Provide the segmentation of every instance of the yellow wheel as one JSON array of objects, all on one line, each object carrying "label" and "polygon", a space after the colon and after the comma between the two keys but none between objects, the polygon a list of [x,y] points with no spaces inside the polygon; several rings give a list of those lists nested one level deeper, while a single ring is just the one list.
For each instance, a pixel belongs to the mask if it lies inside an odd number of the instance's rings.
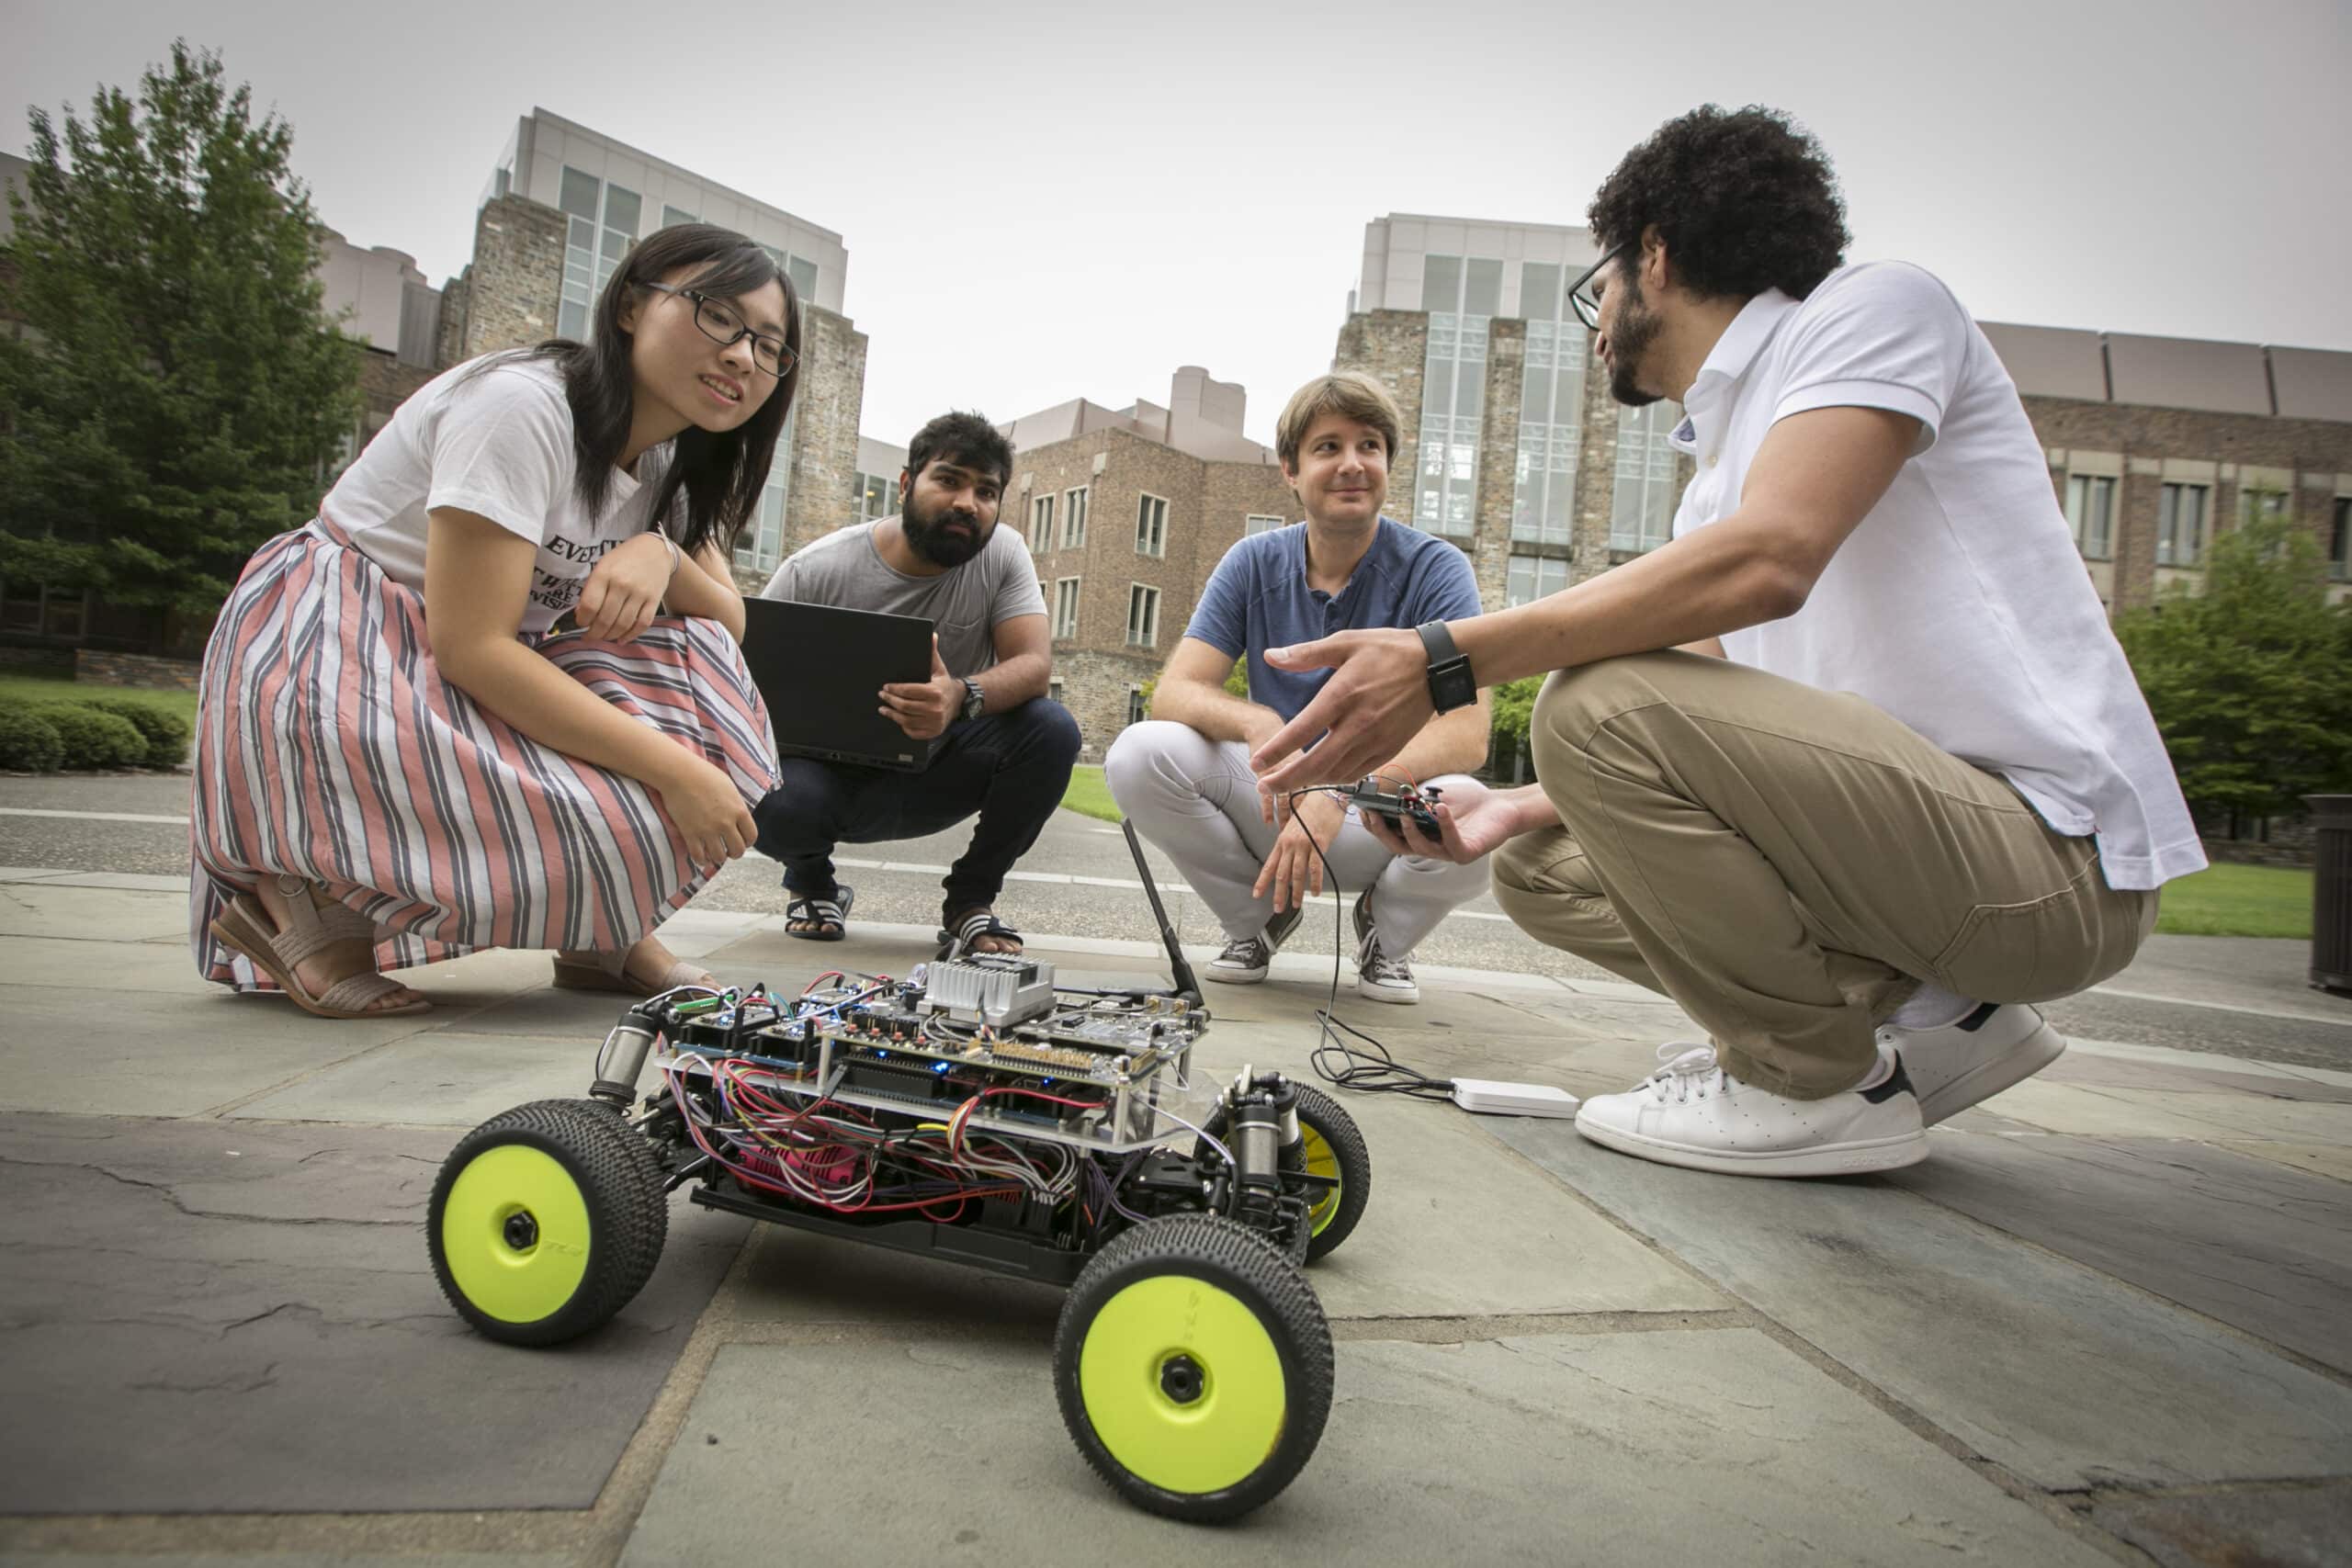
[{"label": "yellow wheel", "polygon": [[1148,1221],[1114,1239],[1080,1274],[1062,1314],[1055,1346],[1057,1392],[1070,1435],[1099,1473],[1127,1499],[1153,1512],[1200,1522],[1236,1518],[1281,1492],[1312,1454],[1329,1413],[1332,1371],[1331,1342],[1319,1305],[1295,1267],[1252,1230],[1204,1215]]},{"label": "yellow wheel", "polygon": [[667,1207],[658,1158],[648,1143],[605,1111],[576,1101],[542,1101],[507,1111],[468,1134],[444,1163],[427,1211],[428,1247],[442,1290],[461,1314],[485,1336],[513,1344],[547,1345],[571,1338],[605,1323],[634,1297],[652,1270],[665,1236]]}]

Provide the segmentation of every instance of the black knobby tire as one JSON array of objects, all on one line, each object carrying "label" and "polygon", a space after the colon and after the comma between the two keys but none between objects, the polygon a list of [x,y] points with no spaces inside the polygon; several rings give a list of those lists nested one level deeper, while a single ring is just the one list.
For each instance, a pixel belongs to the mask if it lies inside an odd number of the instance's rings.
[{"label": "black knobby tire", "polygon": [[[1157,1514],[1187,1521],[1211,1523],[1235,1519],[1269,1501],[1289,1484],[1314,1452],[1329,1415],[1334,1357],[1328,1322],[1302,1272],[1264,1237],[1245,1226],[1207,1215],[1179,1215],[1150,1220],[1122,1234],[1090,1262],[1069,1292],[1057,1325],[1053,1353],[1056,1392],[1067,1429],[1097,1474],[1129,1502]],[[1090,1412],[1081,1369],[1089,1340],[1103,1313],[1127,1288],[1172,1277],[1196,1280],[1245,1308],[1270,1343],[1280,1366],[1279,1426],[1263,1458],[1238,1479],[1197,1491],[1171,1488],[1138,1474],[1109,1448]],[[1149,1400],[1147,1358],[1202,1357],[1208,1364],[1202,1380],[1214,1391],[1217,1373],[1214,1352],[1182,1343],[1183,1330],[1172,1327],[1148,1343],[1111,1347],[1114,1356],[1136,1353],[1137,1388],[1124,1396]],[[1189,1438],[1181,1424],[1167,1428],[1168,1441],[1182,1444]]]},{"label": "black knobby tire", "polygon": [[[1368,1201],[1372,1181],[1372,1167],[1367,1145],[1352,1117],[1329,1096],[1307,1084],[1294,1082],[1297,1113],[1304,1128],[1310,1128],[1321,1138],[1338,1165],[1338,1205],[1309,1236],[1304,1261],[1310,1264],[1331,1253],[1348,1238],[1361,1219]],[[1206,1133],[1224,1139],[1227,1113],[1221,1105],[1204,1124]],[[1204,1157],[1211,1152],[1204,1143],[1195,1141],[1194,1157]]]},{"label": "black knobby tire", "polygon": [[[478,1331],[500,1342],[541,1348],[574,1338],[609,1321],[642,1289],[658,1262],[666,1236],[668,1204],[661,1157],[647,1138],[624,1123],[608,1107],[588,1100],[553,1100],[527,1103],[489,1120],[462,1139],[443,1164],[428,1205],[427,1242],[436,1279],[450,1304]],[[489,1310],[470,1297],[451,1268],[445,1227],[452,1192],[468,1168],[483,1156],[516,1147],[537,1151],[553,1160],[573,1187],[586,1213],[586,1258],[575,1289],[526,1321]]]}]

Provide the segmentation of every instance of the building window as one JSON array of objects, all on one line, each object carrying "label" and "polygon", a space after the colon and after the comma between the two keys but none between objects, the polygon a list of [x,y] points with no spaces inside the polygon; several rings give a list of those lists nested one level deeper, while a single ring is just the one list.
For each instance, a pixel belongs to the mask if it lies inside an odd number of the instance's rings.
[{"label": "building window", "polygon": [[583,343],[589,335],[594,302],[638,236],[642,217],[642,198],[636,193],[565,164],[560,169],[559,207],[566,215],[567,239],[563,281],[560,302],[558,330],[560,336]]},{"label": "building window", "polygon": [[814,263],[805,258],[794,255],[785,263],[785,270],[791,280],[798,299],[804,306],[815,303],[819,281],[819,270]]},{"label": "building window", "polygon": [[1515,554],[1510,557],[1508,566],[1506,607],[1515,607],[1565,588],[1568,581],[1568,563],[1566,559]]},{"label": "building window", "polygon": [[1476,459],[1485,389],[1487,325],[1500,307],[1501,262],[1496,259],[1430,254],[1425,258],[1422,306],[1429,321],[1413,526],[1427,531],[1464,537],[1475,530]]},{"label": "building window", "polygon": [[1029,537],[1033,553],[1042,554],[1053,549],[1054,496],[1050,493],[1033,499]]},{"label": "building window", "polygon": [[1080,579],[1072,577],[1057,580],[1055,588],[1052,637],[1058,639],[1073,638],[1078,635]]},{"label": "building window", "polygon": [[1527,328],[1510,536],[1514,541],[1567,545],[1573,541],[1574,500],[1589,335],[1573,315],[1563,316],[1564,268],[1555,263],[1522,263],[1521,308]]},{"label": "building window", "polygon": [[2067,480],[2065,514],[2080,553],[2086,559],[2101,560],[2112,558],[2112,511],[2116,479],[2108,476],[2071,475]]},{"label": "building window", "polygon": [[2336,497],[2334,502],[2332,529],[2328,560],[2329,575],[2332,580],[2343,581],[2352,576],[2352,560],[2347,560],[2347,551],[2352,547],[2352,497]]},{"label": "building window", "polygon": [[1059,677],[1049,678],[1047,696],[1048,700],[1057,705],[1064,705],[1065,682]]},{"label": "building window", "polygon": [[1130,606],[1127,623],[1126,642],[1129,647],[1155,648],[1160,591],[1157,588],[1140,584],[1131,585]]},{"label": "building window", "polygon": [[2204,540],[2210,487],[2202,484],[2165,483],[2160,488],[2156,550],[2156,565],[2192,567],[2200,561]]},{"label": "building window", "polygon": [[2242,526],[2258,521],[2284,520],[2289,514],[2289,494],[2282,490],[2246,486],[2239,491],[2238,524]]},{"label": "building window", "polygon": [[1163,557],[1165,552],[1168,502],[1164,498],[1146,494],[1139,496],[1136,542],[1136,553],[1156,558]]},{"label": "building window", "polygon": [[1245,536],[1278,530],[1287,525],[1285,519],[1278,515],[1248,514],[1245,518]]},{"label": "building window", "polygon": [[[773,465],[757,507],[737,536],[733,562],[746,570],[771,573],[784,557],[783,544],[789,493],[789,463],[779,462]],[[788,413],[778,437],[779,452],[790,452],[797,415],[796,411]]]},{"label": "building window", "polygon": [[1611,550],[1639,554],[1662,545],[1670,536],[1676,500],[1675,453],[1668,438],[1683,417],[1678,404],[1662,400],[1621,414],[1617,437],[1610,539]]},{"label": "building window", "polygon": [[867,522],[888,516],[897,510],[897,486],[894,479],[886,476],[858,472],[853,475],[853,522]]},{"label": "building window", "polygon": [[1065,492],[1061,547],[1068,549],[1081,548],[1085,541],[1085,527],[1090,491],[1087,487],[1080,487]]},{"label": "building window", "polygon": [[665,229],[680,225],[699,222],[698,217],[694,213],[665,204],[662,210],[662,227]]},{"label": "building window", "polygon": [[1148,716],[1148,708],[1140,684],[1131,684],[1129,689],[1127,709],[1127,724],[1132,725],[1144,722]]}]

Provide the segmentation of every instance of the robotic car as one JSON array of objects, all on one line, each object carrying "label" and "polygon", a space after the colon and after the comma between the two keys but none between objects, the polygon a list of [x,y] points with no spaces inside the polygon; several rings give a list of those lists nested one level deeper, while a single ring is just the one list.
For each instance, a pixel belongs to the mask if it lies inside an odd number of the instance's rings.
[{"label": "robotic car", "polygon": [[[1351,1117],[1317,1089],[1246,1068],[1227,1085],[1195,1077],[1191,1054],[1210,1021],[1147,872],[1144,880],[1178,983],[1173,990],[1059,987],[1046,962],[955,950],[906,978],[822,975],[799,997],[688,987],[627,1011],[600,1048],[588,1098],[528,1103],[488,1121],[461,1140],[443,1165],[428,1207],[428,1249],[441,1288],[459,1314],[489,1338],[522,1346],[556,1345],[604,1325],[634,1297],[659,1261],[673,1190],[709,1208],[1069,1287],[1053,1345],[1053,1381],[1066,1427],[1091,1465],[1131,1504],[1187,1521],[1231,1520],[1281,1493],[1311,1456],[1328,1418],[1333,1372],[1331,1334],[1303,1269],[1341,1245],[1361,1219],[1371,1187],[1370,1157]],[[641,1096],[639,1079],[650,1058],[658,1080]]]}]

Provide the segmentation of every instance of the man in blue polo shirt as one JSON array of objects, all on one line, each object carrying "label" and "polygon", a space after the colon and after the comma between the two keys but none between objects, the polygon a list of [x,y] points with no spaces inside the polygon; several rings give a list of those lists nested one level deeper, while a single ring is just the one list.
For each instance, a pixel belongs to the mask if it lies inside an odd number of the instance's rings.
[{"label": "man in blue polo shirt", "polygon": [[[1354,809],[1329,792],[1298,795],[1271,821],[1248,758],[1314,698],[1329,671],[1290,672],[1267,665],[1264,651],[1354,628],[1408,628],[1479,613],[1479,597],[1471,566],[1458,547],[1380,515],[1399,434],[1399,412],[1383,387],[1360,373],[1320,376],[1294,395],[1277,424],[1277,456],[1307,515],[1305,523],[1241,539],[1225,555],[1156,687],[1152,719],[1125,728],[1106,756],[1107,782],[1122,812],[1176,863],[1219,919],[1228,941],[1206,977],[1229,984],[1260,982],[1307,897],[1323,891],[1326,860],[1340,891],[1353,889],[1359,994],[1395,1004],[1419,1000],[1408,955],[1450,909],[1487,890],[1487,866],[1390,852],[1363,827]],[[1475,703],[1433,717],[1376,769],[1386,783],[1444,786],[1486,759],[1489,701],[1482,692]],[[1222,689],[1234,660],[1246,655],[1250,699],[1236,698]]]}]

